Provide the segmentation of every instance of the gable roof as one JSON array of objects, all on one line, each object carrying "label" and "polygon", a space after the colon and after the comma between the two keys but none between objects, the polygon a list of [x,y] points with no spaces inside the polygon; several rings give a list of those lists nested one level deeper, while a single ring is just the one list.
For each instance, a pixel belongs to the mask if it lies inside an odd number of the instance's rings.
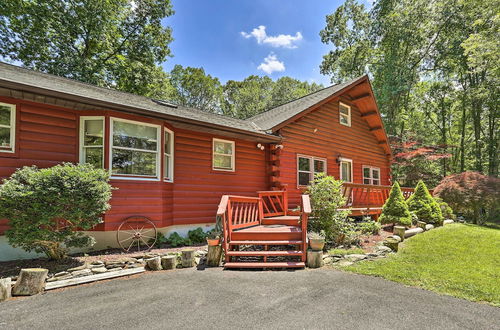
[{"label": "gable roof", "polygon": [[262,138],[279,141],[279,137],[268,134],[251,122],[187,107],[170,104],[166,102],[159,102],[146,97],[108,88],[100,87],[70,79],[36,71],[0,62],[0,87],[8,88],[75,101],[110,109],[123,110],[136,110],[136,112],[144,112],[166,119],[186,120],[190,123],[207,124],[216,129],[237,131]]},{"label": "gable roof", "polygon": [[270,130],[282,123],[306,110],[343,90],[348,87],[350,87],[367,76],[362,76],[339,84],[330,86],[286,103],[264,112],[247,119],[247,121],[251,121],[264,130]]}]

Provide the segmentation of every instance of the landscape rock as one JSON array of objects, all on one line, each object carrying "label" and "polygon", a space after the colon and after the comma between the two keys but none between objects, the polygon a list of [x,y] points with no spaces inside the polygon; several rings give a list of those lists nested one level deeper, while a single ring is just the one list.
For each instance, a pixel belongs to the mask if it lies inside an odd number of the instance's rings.
[{"label": "landscape rock", "polygon": [[104,273],[108,271],[108,269],[103,266],[95,268],[90,269],[92,270],[90,271],[95,274],[99,274]]},{"label": "landscape rock", "polygon": [[54,277],[59,277],[64,276],[69,274],[69,272],[67,271],[61,271],[63,272],[59,272],[55,274],[54,273]]},{"label": "landscape rock", "polygon": [[454,220],[450,219],[447,219],[443,221],[443,226],[448,225],[454,223]]},{"label": "landscape rock", "polygon": [[383,254],[387,253],[392,252],[392,249],[386,246],[382,245],[375,247],[375,250],[380,253],[385,253]]},{"label": "landscape rock", "polygon": [[406,230],[404,234],[405,238],[408,238],[423,232],[425,230],[421,228],[411,228],[413,229]]},{"label": "landscape rock", "polygon": [[434,225],[430,224],[428,224],[425,226],[425,230],[427,231],[433,229],[434,229]]},{"label": "landscape rock", "polygon": [[405,227],[403,226],[394,226],[393,231],[394,235],[399,236],[401,239],[402,242],[406,236],[405,235]]},{"label": "landscape rock", "polygon": [[354,262],[347,260],[342,260],[338,262],[335,264],[342,267],[346,267],[354,264]]},{"label": "landscape rock", "polygon": [[10,298],[11,298],[12,284],[11,278],[4,278],[0,279],[0,302],[4,301]]},{"label": "landscape rock", "polygon": [[326,265],[331,264],[335,261],[332,260],[335,260],[331,257],[327,256],[326,258],[323,258],[323,263]]},{"label": "landscape rock", "polygon": [[348,254],[350,255],[346,255],[344,258],[349,261],[355,262],[366,259],[368,257],[364,254]]},{"label": "landscape rock", "polygon": [[72,271],[71,274],[73,277],[77,277],[86,276],[92,274],[92,271],[89,269],[81,269],[83,270]]},{"label": "landscape rock", "polygon": [[103,264],[105,263],[100,260],[94,260],[96,261],[92,261],[91,264],[92,265],[105,265]]},{"label": "landscape rock", "polygon": [[417,221],[417,225],[418,227],[424,229],[425,231],[426,223],[422,221]]},{"label": "landscape rock", "polygon": [[153,271],[157,271],[162,270],[161,262],[161,258],[158,256],[152,258],[146,259],[146,264],[148,269]]},{"label": "landscape rock", "polygon": [[86,264],[76,267],[70,268],[66,271],[69,272],[79,271],[82,270],[87,269],[87,264]]},{"label": "landscape rock", "polygon": [[390,238],[394,239],[398,241],[398,243],[402,241],[401,237],[396,235],[392,235],[392,236],[387,237]]}]

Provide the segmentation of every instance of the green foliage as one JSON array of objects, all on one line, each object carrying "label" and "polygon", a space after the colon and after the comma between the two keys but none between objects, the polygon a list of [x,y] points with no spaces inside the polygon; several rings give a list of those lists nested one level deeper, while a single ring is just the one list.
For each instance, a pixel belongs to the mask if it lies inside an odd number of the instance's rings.
[{"label": "green foliage", "polygon": [[414,212],[417,216],[419,221],[421,221],[432,224],[441,225],[444,219],[439,205],[429,192],[424,182],[423,181],[419,181],[416,187],[413,195],[407,200],[407,204],[410,211]]},{"label": "green foliage", "polygon": [[170,234],[166,241],[167,243],[168,244],[173,247],[184,246],[188,246],[192,244],[189,238],[184,238],[177,233],[178,232],[172,232],[174,233]]},{"label": "green foliage", "polygon": [[342,193],[342,181],[336,180],[331,176],[326,176],[323,172],[315,175],[313,184],[309,186],[307,191],[310,196],[312,212],[308,222],[308,231],[315,232],[319,232],[324,231],[327,242],[339,244],[350,244],[355,243],[358,239],[352,219],[348,218],[350,210],[338,210],[345,205],[346,201]]},{"label": "green foliage", "polygon": [[439,206],[441,210],[442,216],[443,214],[444,219],[456,219],[456,217],[451,207],[444,201],[440,198],[438,197],[433,198],[435,199]]},{"label": "green foliage", "polygon": [[188,231],[188,238],[191,242],[192,244],[196,244],[205,243],[206,241],[207,234],[205,233],[201,227],[196,228],[196,229]]},{"label": "green foliage", "polygon": [[112,194],[112,189],[108,182],[109,178],[109,173],[101,169],[96,169],[90,165],[75,165],[66,163],[45,169],[39,169],[35,166],[19,169],[0,185],[0,218],[5,218],[9,220],[9,229],[6,234],[10,244],[28,251],[34,251],[46,254],[49,258],[60,259],[64,257],[68,247],[84,247],[92,244],[92,239],[78,230],[89,230],[102,221],[101,217],[104,212],[110,209],[109,201]]},{"label": "green foliage", "polygon": [[[162,247],[163,245],[168,243],[168,238],[163,235],[162,233],[158,233],[156,238],[155,247]],[[152,243],[153,239],[151,239],[150,241],[150,245]]]},{"label": "green foliage", "polygon": [[381,225],[379,222],[373,221],[369,221],[365,222],[362,222],[357,224],[357,228],[362,234],[369,235],[378,235],[380,230],[381,230]]},{"label": "green foliage", "polygon": [[403,226],[410,226],[412,222],[412,218],[407,204],[404,199],[398,182],[395,182],[391,190],[389,197],[383,206],[382,213],[379,219],[381,224],[397,224]]},{"label": "green foliage", "polygon": [[352,248],[348,249],[334,248],[335,249],[330,249],[328,252],[329,255],[343,256],[351,254],[364,254],[364,253],[363,249],[359,248]]},{"label": "green foliage", "polygon": [[154,0],[132,1],[127,0],[105,1],[83,0],[70,1],[50,0],[38,1],[22,0],[0,1],[0,55],[5,59],[21,62],[24,66],[41,71],[75,79],[100,86],[115,87],[128,92],[159,98],[165,95],[164,89],[168,83],[167,76],[160,66],[170,54],[169,43],[173,40],[171,28],[161,25],[163,19],[174,14],[169,0]]}]

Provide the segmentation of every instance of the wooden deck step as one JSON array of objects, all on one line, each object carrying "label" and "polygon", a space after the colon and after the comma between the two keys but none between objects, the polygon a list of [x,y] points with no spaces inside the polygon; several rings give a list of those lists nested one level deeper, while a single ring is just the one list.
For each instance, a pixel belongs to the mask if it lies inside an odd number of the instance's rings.
[{"label": "wooden deck step", "polygon": [[226,254],[229,256],[302,256],[303,252],[304,251],[292,251],[289,250],[285,251],[228,251]]},{"label": "wooden deck step", "polygon": [[269,241],[263,240],[250,240],[246,241],[244,240],[240,240],[238,241],[233,241],[229,242],[229,245],[298,245],[304,243],[300,240],[267,240]]},{"label": "wooden deck step", "polygon": [[279,224],[296,226],[299,224],[300,216],[275,216],[273,217],[267,217],[262,219],[262,224],[265,225]]},{"label": "wooden deck step", "polygon": [[228,262],[224,264],[224,268],[305,268],[305,262],[293,262],[289,261],[287,262]]}]

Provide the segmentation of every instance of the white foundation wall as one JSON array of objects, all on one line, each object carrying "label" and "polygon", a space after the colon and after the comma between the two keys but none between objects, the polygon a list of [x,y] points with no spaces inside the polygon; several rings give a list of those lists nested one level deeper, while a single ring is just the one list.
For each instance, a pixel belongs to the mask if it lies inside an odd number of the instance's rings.
[{"label": "white foundation wall", "polygon": [[[119,248],[116,237],[117,233],[116,231],[87,231],[86,234],[95,238],[96,243],[93,247],[81,249],[71,249],[70,253],[98,251],[110,248]],[[38,254],[34,252],[27,252],[22,249],[13,247],[9,244],[6,236],[2,235],[0,238],[0,261],[7,261],[19,259],[30,259],[46,256],[43,254]],[[161,228],[157,228],[158,232],[167,237],[174,232],[176,232],[183,237],[187,237],[188,231],[201,227],[206,232],[214,228],[214,223],[209,224],[177,225]]]}]

